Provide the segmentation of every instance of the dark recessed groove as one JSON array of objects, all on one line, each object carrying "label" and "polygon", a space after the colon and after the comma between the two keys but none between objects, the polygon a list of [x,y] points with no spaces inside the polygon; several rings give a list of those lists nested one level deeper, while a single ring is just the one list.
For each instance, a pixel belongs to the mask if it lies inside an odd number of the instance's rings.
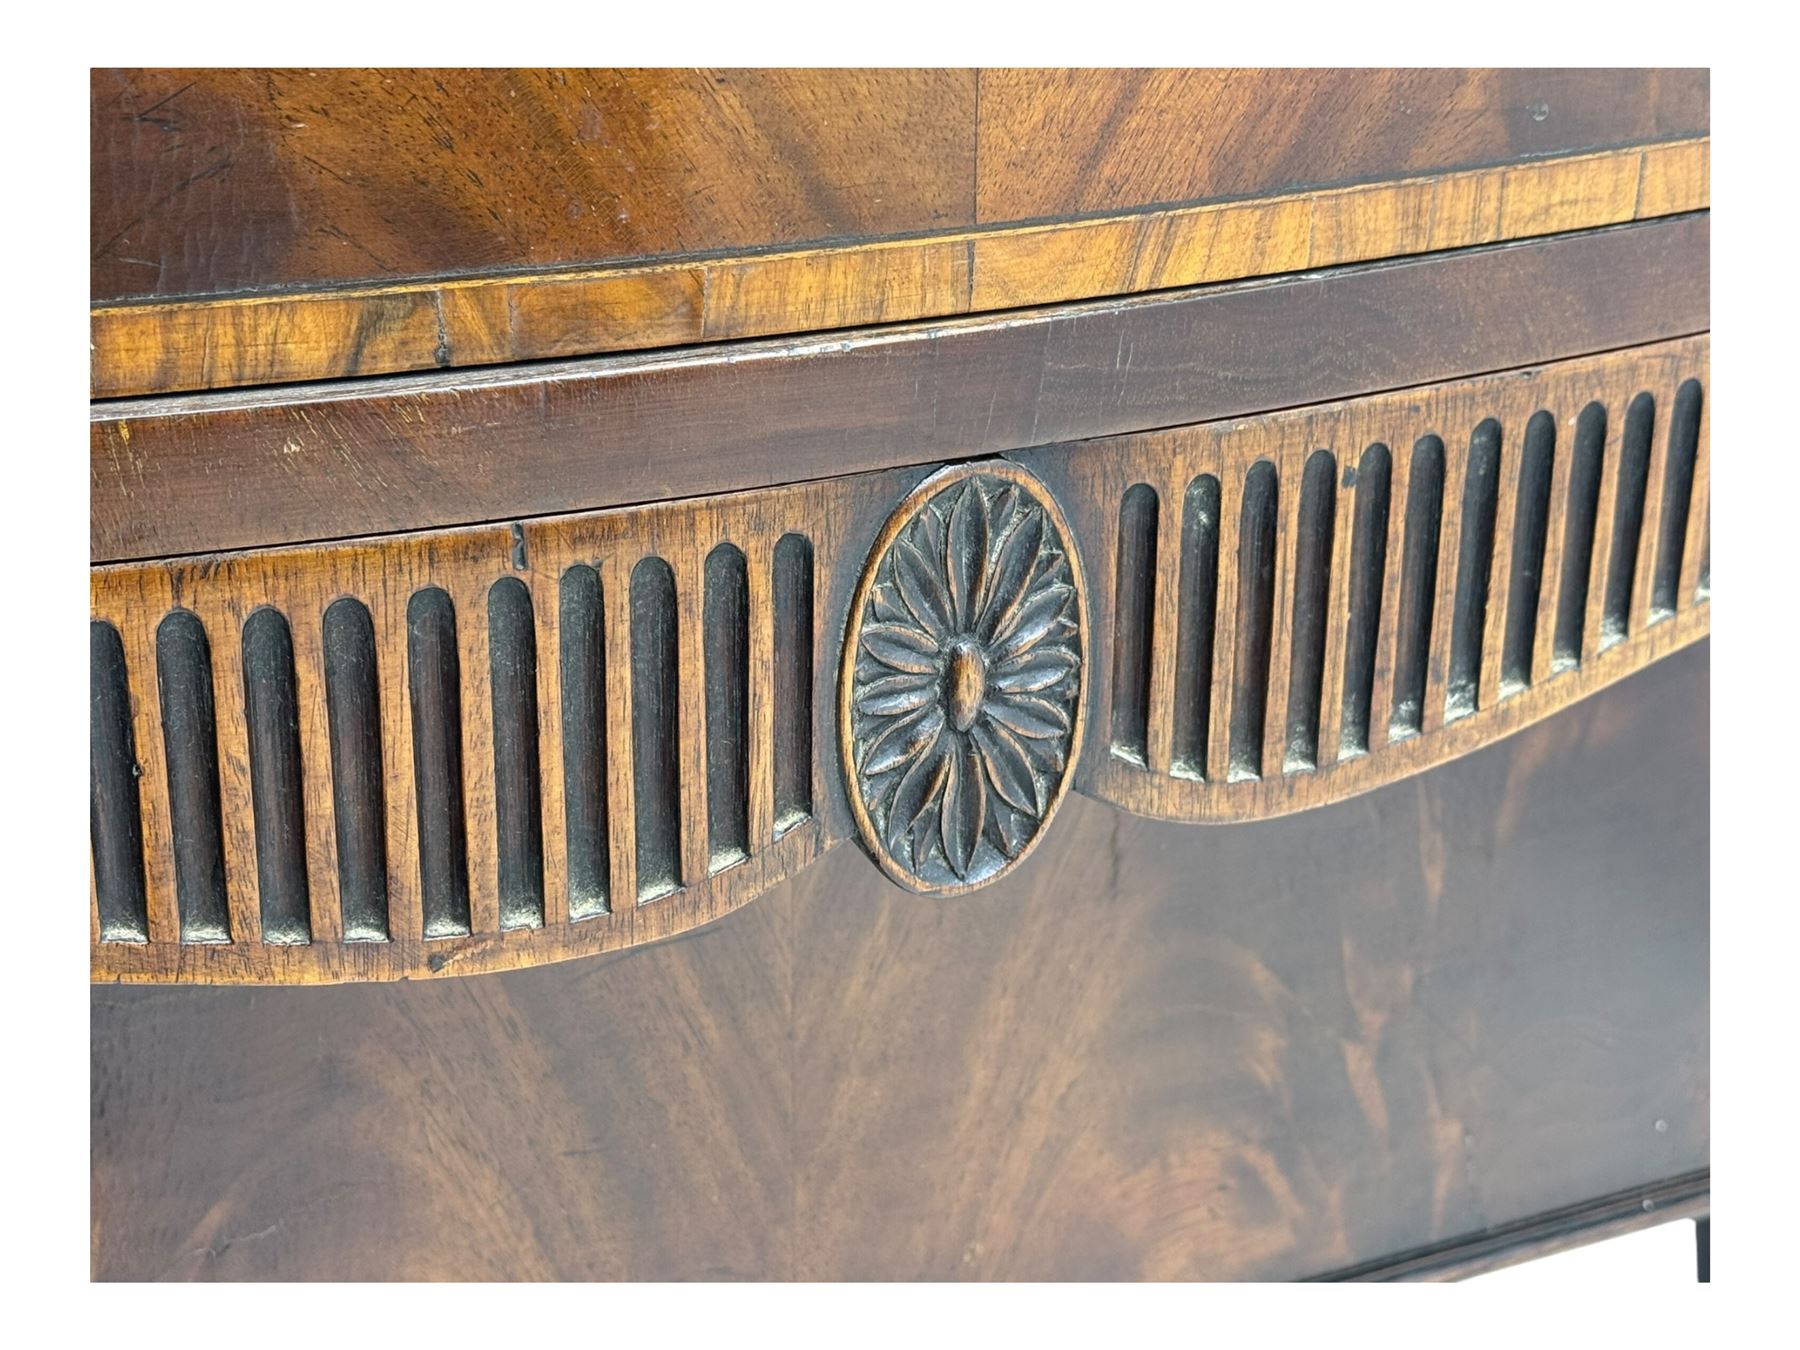
[{"label": "dark recessed groove", "polygon": [[1553,640],[1552,673],[1580,665],[1583,652],[1583,631],[1592,575],[1597,514],[1604,469],[1607,411],[1601,403],[1591,401],[1577,418],[1571,461],[1557,614]]},{"label": "dark recessed groove", "polygon": [[1556,421],[1548,411],[1539,410],[1528,420],[1521,454],[1502,654],[1500,692],[1503,697],[1527,686],[1533,681],[1533,651],[1540,603],[1554,469]]},{"label": "dark recessed groove", "polygon": [[1139,766],[1147,763],[1149,693],[1156,572],[1159,502],[1154,488],[1140,482],[1126,490],[1120,508],[1116,588],[1111,752]]},{"label": "dark recessed groove", "polygon": [[708,555],[704,568],[704,680],[706,692],[707,809],[710,871],[716,873],[748,857],[748,685],[749,681],[748,580],[744,554],[732,544],[721,544]]},{"label": "dark recessed groove", "polygon": [[225,878],[214,698],[209,640],[199,618],[189,610],[175,609],[158,626],[156,638],[157,670],[169,794],[170,820],[181,936],[183,943],[228,943],[232,940]]},{"label": "dark recessed groove", "polygon": [[1488,609],[1497,507],[1501,449],[1501,427],[1490,417],[1482,421],[1472,433],[1462,497],[1460,533],[1445,708],[1446,722],[1474,713],[1479,705],[1479,681],[1483,641]]},{"label": "dark recessed groove", "polygon": [[521,579],[509,576],[494,582],[488,593],[488,614],[499,920],[502,930],[541,928],[544,924],[544,882],[535,623],[530,590]]},{"label": "dark recessed groove", "polygon": [[148,930],[139,785],[140,768],[136,755],[127,667],[121,637],[111,623],[90,621],[90,824],[95,893],[102,942],[147,943]]},{"label": "dark recessed groove", "polygon": [[295,945],[311,941],[304,810],[304,789],[299,738],[298,705],[291,633],[286,617],[266,605],[252,613],[243,626],[242,645],[245,706],[262,940],[266,944]]},{"label": "dark recessed groove", "polygon": [[590,919],[610,911],[610,853],[607,775],[606,654],[601,580],[593,566],[578,564],[566,569],[559,584],[559,620],[562,738],[570,920]]},{"label": "dark recessed groove", "polygon": [[1649,616],[1652,623],[1675,613],[1695,474],[1703,394],[1698,380],[1688,379],[1677,389],[1669,426],[1662,510]]},{"label": "dark recessed groove", "polygon": [[1379,442],[1366,447],[1356,471],[1349,590],[1339,757],[1348,758],[1368,752],[1374,680],[1387,561],[1392,460],[1388,446]]},{"label": "dark recessed groove", "polygon": [[424,936],[430,939],[463,936],[471,932],[463,785],[460,667],[453,602],[445,590],[430,586],[415,593],[408,603],[408,657],[418,830],[418,848]]},{"label": "dark recessed groove", "polygon": [[636,807],[635,830],[638,902],[643,904],[674,892],[681,886],[680,853],[678,718],[679,678],[676,592],[673,571],[663,559],[650,555],[634,567],[630,584],[633,760]]},{"label": "dark recessed groove", "polygon": [[814,613],[813,548],[806,536],[789,532],[778,541],[773,556],[772,595],[774,734],[773,752],[775,833],[778,837],[813,813],[812,789]]},{"label": "dark recessed groove", "polygon": [[1228,746],[1228,781],[1261,778],[1273,617],[1278,501],[1278,484],[1273,463],[1259,459],[1246,474],[1238,544],[1238,586],[1235,655]]},{"label": "dark recessed groove", "polygon": [[1615,509],[1603,603],[1600,644],[1601,651],[1624,639],[1629,630],[1629,615],[1642,531],[1656,405],[1649,392],[1640,392],[1628,406],[1622,438]]},{"label": "dark recessed groove", "polygon": [[1205,779],[1214,663],[1220,535],[1221,488],[1217,478],[1207,473],[1194,479],[1186,491],[1183,509],[1173,721],[1172,772],[1177,776],[1200,780]]},{"label": "dark recessed groove", "polygon": [[1330,578],[1336,505],[1336,459],[1328,450],[1319,449],[1310,456],[1303,471],[1296,546],[1289,690],[1283,772],[1316,771],[1318,760],[1318,736],[1326,635],[1330,604]]},{"label": "dark recessed groove", "polygon": [[1395,740],[1419,733],[1425,697],[1437,579],[1445,467],[1444,443],[1435,435],[1426,435],[1415,444],[1409,474],[1403,545],[1401,585],[1396,620],[1396,647],[1389,738]]},{"label": "dark recessed groove", "polygon": [[322,630],[340,907],[345,942],[388,941],[390,933],[387,875],[385,776],[383,761],[377,650],[372,619],[365,605],[352,597],[335,600],[324,612]]}]

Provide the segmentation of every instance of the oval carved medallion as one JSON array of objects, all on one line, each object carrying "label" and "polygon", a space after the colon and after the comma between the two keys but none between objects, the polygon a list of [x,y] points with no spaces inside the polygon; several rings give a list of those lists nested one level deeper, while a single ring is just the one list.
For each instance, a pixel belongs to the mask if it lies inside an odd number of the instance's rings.
[{"label": "oval carved medallion", "polygon": [[1084,708],[1086,631],[1082,575],[1065,520],[1041,483],[1015,465],[992,462],[946,470],[927,479],[900,505],[879,536],[853,602],[840,679],[840,736],[851,801],[866,847],[888,874],[913,890],[951,893],[983,885],[1003,874],[1027,854],[1060,803],[1079,751]]}]

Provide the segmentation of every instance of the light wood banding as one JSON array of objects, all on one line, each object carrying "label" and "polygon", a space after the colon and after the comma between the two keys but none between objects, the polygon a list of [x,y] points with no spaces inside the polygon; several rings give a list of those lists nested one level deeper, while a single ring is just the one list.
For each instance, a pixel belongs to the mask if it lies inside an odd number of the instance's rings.
[{"label": "light wood banding", "polygon": [[209,299],[96,306],[91,313],[91,396],[103,398],[509,363],[917,320],[1242,279],[1521,239],[1708,208],[1708,140],[1699,139],[1249,200],[1146,210],[1099,218],[734,257]]}]

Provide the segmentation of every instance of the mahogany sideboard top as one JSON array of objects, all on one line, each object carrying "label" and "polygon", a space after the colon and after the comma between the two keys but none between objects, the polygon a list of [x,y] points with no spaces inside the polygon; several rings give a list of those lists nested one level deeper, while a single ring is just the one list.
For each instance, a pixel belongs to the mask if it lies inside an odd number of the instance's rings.
[{"label": "mahogany sideboard top", "polygon": [[1709,106],[1705,71],[207,71],[92,72],[91,673],[93,1269],[96,1278],[1407,1278],[1451,1276],[1707,1208]]}]

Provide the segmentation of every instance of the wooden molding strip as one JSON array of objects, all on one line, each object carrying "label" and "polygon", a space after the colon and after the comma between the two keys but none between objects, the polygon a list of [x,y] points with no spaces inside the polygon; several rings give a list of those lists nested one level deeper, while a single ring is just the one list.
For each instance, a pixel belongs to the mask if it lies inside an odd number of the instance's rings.
[{"label": "wooden molding strip", "polygon": [[1703,138],[1256,199],[1152,210],[1111,217],[603,270],[570,270],[208,300],[95,307],[91,313],[91,393],[97,399],[517,362],[909,321],[1213,283],[1501,242],[1700,210],[1709,206],[1709,138]]},{"label": "wooden molding strip", "polygon": [[1705,1218],[1710,1210],[1710,1169],[1706,1169],[1662,1182],[1634,1188],[1430,1247],[1316,1277],[1321,1282],[1442,1282],[1459,1280],[1676,1220]]},{"label": "wooden molding strip", "polygon": [[673,353],[100,404],[91,409],[91,560],[105,562],[340,538],[664,500],[948,460],[1249,414],[1663,340],[1709,327],[1709,216],[1701,213],[1577,234],[1255,282],[830,337],[731,344]]},{"label": "wooden molding strip", "polygon": [[[505,969],[627,947],[716,919],[856,833],[838,735],[840,707],[885,717],[934,706],[986,747],[942,817],[974,805],[952,870],[960,880],[997,875],[992,846],[1033,865],[1006,831],[1055,829],[1044,786],[1072,762],[1076,788],[1144,814],[1199,821],[1254,820],[1368,791],[1511,733],[1708,632],[1706,338],[1702,337],[1207,426],[1041,449],[940,474],[918,466],[709,498],[463,529],[92,569],[92,969],[95,980],[292,983],[409,978]],[[843,742],[922,882],[942,874],[940,743],[899,727],[896,797],[867,735]],[[972,645],[995,680],[951,696],[929,674]],[[1005,774],[992,740],[1057,774]],[[1081,701],[1078,716],[1044,697],[1053,688]],[[908,577],[883,559],[907,548]]]}]

